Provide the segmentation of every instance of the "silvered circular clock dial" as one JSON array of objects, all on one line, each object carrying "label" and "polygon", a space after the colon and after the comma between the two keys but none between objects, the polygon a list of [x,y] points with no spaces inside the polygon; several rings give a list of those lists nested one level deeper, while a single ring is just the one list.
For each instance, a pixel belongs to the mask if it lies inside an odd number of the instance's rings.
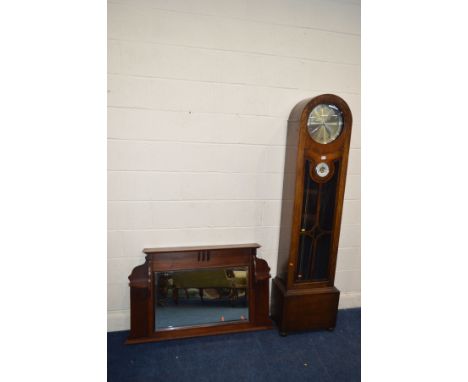
[{"label": "silvered circular clock dial", "polygon": [[328,165],[324,162],[320,162],[316,167],[316,172],[319,177],[325,177],[329,174],[330,170]]},{"label": "silvered circular clock dial", "polygon": [[309,134],[313,140],[321,144],[327,144],[337,139],[341,132],[343,127],[343,117],[341,111],[335,105],[329,104],[319,104],[310,113],[307,123],[307,127]]}]

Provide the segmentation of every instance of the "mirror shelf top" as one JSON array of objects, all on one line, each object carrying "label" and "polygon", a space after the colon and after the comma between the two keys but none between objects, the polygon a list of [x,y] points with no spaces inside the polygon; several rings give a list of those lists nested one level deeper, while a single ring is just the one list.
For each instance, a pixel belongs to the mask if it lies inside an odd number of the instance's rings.
[{"label": "mirror shelf top", "polygon": [[201,246],[190,246],[170,247],[166,247],[146,248],[142,251],[147,254],[169,252],[179,252],[192,251],[203,250],[232,249],[255,248],[260,248],[261,246],[256,243],[251,243],[247,244],[237,244],[223,245]]}]

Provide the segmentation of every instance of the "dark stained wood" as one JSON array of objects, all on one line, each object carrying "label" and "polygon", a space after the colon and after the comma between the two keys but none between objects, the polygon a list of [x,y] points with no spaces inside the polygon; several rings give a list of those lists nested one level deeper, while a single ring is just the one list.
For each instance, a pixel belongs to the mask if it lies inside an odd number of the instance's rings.
[{"label": "dark stained wood", "polygon": [[151,312],[150,312],[153,293],[152,282],[152,276],[148,269],[149,264],[147,260],[143,265],[135,267],[130,276],[129,276],[131,288],[130,295],[130,320],[131,328],[130,337],[145,337],[150,331],[151,321],[150,323]]},{"label": "dark stained wood", "polygon": [[275,302],[272,306],[272,317],[278,325],[282,333],[286,333],[294,331],[299,331],[313,329],[333,329],[336,324],[338,306],[340,291],[335,287],[330,287],[287,290],[283,282],[280,279],[274,278],[272,288],[272,294]]},{"label": "dark stained wood", "polygon": [[[334,286],[335,272],[346,178],[352,123],[352,114],[346,102],[336,95],[324,94],[298,103],[291,112],[289,117],[286,147],[285,173],[284,178],[277,277],[272,282],[272,316],[277,323],[281,332],[310,329],[329,329],[334,327],[339,298],[339,292]],[[338,181],[336,191],[327,277],[323,280],[296,281],[296,276],[303,204],[305,159],[311,160],[314,165],[324,161],[330,166],[330,174],[325,178],[316,177],[312,170],[310,174],[315,183],[324,184],[334,176],[335,168],[334,162],[339,160]],[[343,114],[344,125],[341,133],[336,140],[327,144],[319,144],[312,139],[307,130],[307,119],[313,108],[322,103],[336,105]]]},{"label": "dark stained wood", "polygon": [[[129,337],[126,343],[130,344],[153,341],[237,332],[267,329],[272,327],[272,323],[269,317],[269,289],[270,269],[265,260],[256,257],[256,249],[261,247],[256,243],[235,245],[158,248],[147,249],[143,250],[147,254],[145,263],[134,268],[129,278],[131,291],[131,327]],[[203,269],[216,268],[223,266],[248,266],[249,281],[248,285],[249,321],[234,323],[223,323],[208,325],[199,325],[190,327],[155,330],[154,281],[154,272],[188,269]]]},{"label": "dark stained wood", "polygon": [[[220,335],[224,334],[246,332],[271,329],[272,326],[271,321],[268,325],[262,326],[261,325],[253,326],[249,324],[243,324],[243,323],[216,325],[216,331],[209,330],[207,333],[207,329],[212,329],[214,326],[201,326],[190,328],[184,328],[169,330],[157,331],[158,335],[144,338],[139,338],[135,339],[129,338],[126,340],[126,344],[136,344],[150,342],[155,342],[175,339],[179,339],[199,337],[209,335]],[[175,336],[174,332],[177,332]]]},{"label": "dark stained wood", "polygon": [[217,266],[232,266],[248,264],[251,256],[250,251],[251,247],[244,248],[227,248],[223,250],[219,249],[181,252],[154,252],[150,254],[148,258],[151,259],[151,266],[154,271],[176,270],[191,269],[196,262],[197,266],[197,269],[206,268],[211,268]]},{"label": "dark stained wood", "polygon": [[270,268],[265,260],[253,257],[253,286],[256,292],[250,295],[252,300],[253,310],[256,325],[262,327],[271,328],[272,323],[269,317],[269,304],[264,302],[270,300],[269,291]]},{"label": "dark stained wood", "polygon": [[155,253],[168,252],[176,252],[193,251],[208,250],[212,250],[221,249],[219,250],[228,249],[233,249],[256,248],[262,247],[256,243],[252,243],[248,244],[238,244],[226,245],[204,246],[194,246],[172,247],[148,248],[143,249],[143,252],[147,254]]}]

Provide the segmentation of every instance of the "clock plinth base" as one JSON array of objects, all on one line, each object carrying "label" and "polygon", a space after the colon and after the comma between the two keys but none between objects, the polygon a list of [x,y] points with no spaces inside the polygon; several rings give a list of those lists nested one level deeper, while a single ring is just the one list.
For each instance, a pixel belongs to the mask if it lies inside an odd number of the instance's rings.
[{"label": "clock plinth base", "polygon": [[283,280],[275,277],[272,284],[272,295],[271,314],[278,327],[280,332],[285,334],[289,332],[321,329],[328,330],[335,328],[340,291],[335,287],[320,287],[316,288],[287,290]]}]

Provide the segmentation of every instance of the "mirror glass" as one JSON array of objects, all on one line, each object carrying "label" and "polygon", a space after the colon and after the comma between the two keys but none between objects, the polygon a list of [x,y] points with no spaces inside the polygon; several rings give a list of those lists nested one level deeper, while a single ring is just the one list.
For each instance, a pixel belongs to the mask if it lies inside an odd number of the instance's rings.
[{"label": "mirror glass", "polygon": [[249,321],[248,294],[248,267],[222,267],[224,268],[201,269],[161,272],[155,272],[155,330],[172,329],[172,328],[212,324],[220,324],[245,321]]},{"label": "mirror glass", "polygon": [[323,104],[319,104],[313,109],[309,115],[307,123],[307,127],[309,134],[313,140],[321,144],[327,144],[337,139],[341,132],[343,127],[343,117],[341,111],[335,105]]}]

